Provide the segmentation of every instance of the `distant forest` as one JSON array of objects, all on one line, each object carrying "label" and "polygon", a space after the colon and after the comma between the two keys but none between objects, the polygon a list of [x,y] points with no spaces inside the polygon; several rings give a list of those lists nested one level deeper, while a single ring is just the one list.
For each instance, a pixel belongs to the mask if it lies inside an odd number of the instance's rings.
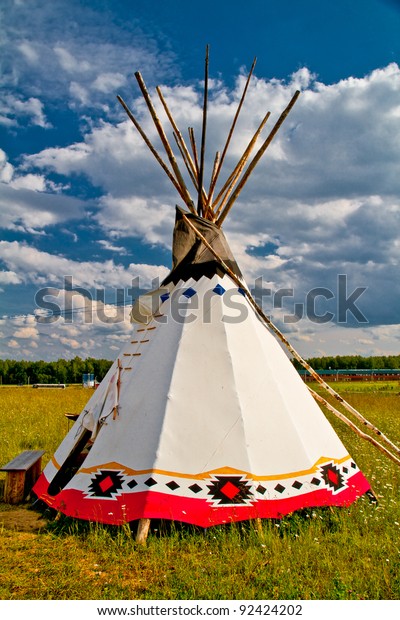
[{"label": "distant forest", "polygon": [[[52,362],[38,361],[28,361],[0,360],[0,384],[17,385],[40,383],[59,383],[72,384],[81,383],[83,374],[88,373],[93,373],[97,381],[101,381],[112,364],[110,360],[90,358],[84,360],[78,357],[68,360],[60,359]],[[400,355],[395,356],[376,356],[370,357],[352,356],[321,357],[307,359],[308,363],[316,370],[365,369],[400,369]],[[302,366],[294,360],[295,367],[299,370]]]},{"label": "distant forest", "polygon": [[76,357],[70,360],[60,359],[56,361],[49,362],[41,361],[28,361],[0,360],[0,384],[7,384],[16,385],[40,383],[58,383],[71,384],[82,383],[82,376],[86,373],[93,373],[97,381],[101,381],[113,362],[103,359],[88,358],[84,360],[79,357]]},{"label": "distant forest", "polygon": [[[400,355],[363,357],[358,355],[347,355],[349,356],[321,357],[310,358],[306,360],[315,371],[321,370],[370,369],[400,369]],[[303,367],[295,359],[293,363],[298,370]]]}]

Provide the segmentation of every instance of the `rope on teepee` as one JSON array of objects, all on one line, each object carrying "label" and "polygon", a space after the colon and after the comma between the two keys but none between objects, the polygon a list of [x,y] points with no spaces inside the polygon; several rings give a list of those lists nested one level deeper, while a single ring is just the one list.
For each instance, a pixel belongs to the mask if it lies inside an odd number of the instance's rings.
[{"label": "rope on teepee", "polygon": [[400,448],[395,445],[392,441],[353,407],[330,386],[318,374],[300,355],[293,347],[253,298],[245,283],[237,276],[223,260],[191,221],[182,213],[184,219],[188,225],[214,256],[232,279],[245,293],[247,298],[254,309],[264,322],[276,335],[287,348],[293,356],[313,377],[320,384],[337,400],[342,404],[342,406],[363,422],[364,425],[376,434],[394,450],[398,454],[400,454]]},{"label": "rope on teepee", "polygon": [[119,406],[120,391],[121,383],[121,370],[123,369],[121,363],[120,359],[118,358],[117,364],[118,368],[117,370],[118,376],[117,374],[116,389],[116,401],[113,410],[113,417],[114,421],[117,418]]}]

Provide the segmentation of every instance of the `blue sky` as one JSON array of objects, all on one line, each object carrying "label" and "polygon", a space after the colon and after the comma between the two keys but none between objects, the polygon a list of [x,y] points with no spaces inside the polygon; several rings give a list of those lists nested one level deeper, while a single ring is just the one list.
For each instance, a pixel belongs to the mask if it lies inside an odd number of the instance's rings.
[{"label": "blue sky", "polygon": [[[229,172],[267,108],[273,122],[298,88],[302,91],[298,102],[228,218],[224,229],[250,286],[259,278],[274,294],[289,289],[280,309],[267,294],[263,304],[302,355],[399,353],[399,251],[400,77],[399,60],[400,2],[393,0],[309,0],[189,3],[180,0],[148,3],[141,0],[104,1],[64,0],[3,0],[0,6],[1,31],[0,152],[0,352],[1,358],[52,359],[77,355],[114,358],[130,329],[127,316],[113,318],[115,300],[130,302],[129,290],[136,276],[144,290],[169,271],[175,204],[180,200],[140,140],[116,99],[118,93],[128,102],[152,137],[154,133],[133,74],[140,70],[151,92],[160,84],[183,133],[190,124],[200,136],[205,46],[210,45],[210,98],[207,165],[210,170],[214,152],[222,147],[254,55],[257,59],[255,72],[226,165]],[[41,298],[58,304],[61,309],[76,308],[49,325],[38,323],[34,316]],[[81,311],[86,302],[71,286],[94,298],[92,320]],[[343,321],[338,307],[343,300],[348,309]],[[332,319],[316,322],[313,313]]]}]

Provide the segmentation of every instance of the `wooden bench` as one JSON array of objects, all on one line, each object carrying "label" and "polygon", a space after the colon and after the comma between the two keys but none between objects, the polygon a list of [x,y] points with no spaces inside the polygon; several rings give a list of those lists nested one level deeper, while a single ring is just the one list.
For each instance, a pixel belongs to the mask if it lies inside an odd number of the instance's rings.
[{"label": "wooden bench", "polygon": [[66,413],[64,414],[67,419],[72,421],[76,421],[78,418],[80,414],[72,413]]},{"label": "wooden bench", "polygon": [[6,472],[6,477],[4,491],[4,503],[17,504],[22,502],[27,496],[41,473],[41,460],[45,450],[28,450],[23,452],[6,464],[0,470]]}]

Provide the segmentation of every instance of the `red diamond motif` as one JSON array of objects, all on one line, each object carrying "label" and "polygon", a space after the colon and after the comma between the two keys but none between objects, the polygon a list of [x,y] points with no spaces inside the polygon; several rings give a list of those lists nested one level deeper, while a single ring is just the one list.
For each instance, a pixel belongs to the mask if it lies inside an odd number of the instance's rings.
[{"label": "red diamond motif", "polygon": [[232,500],[239,492],[240,490],[233,484],[229,481],[221,488],[221,492],[227,497]]},{"label": "red diamond motif", "polygon": [[328,470],[328,477],[329,479],[335,486],[338,485],[339,480],[338,477],[337,473],[332,470]]},{"label": "red diamond motif", "polygon": [[99,483],[99,485],[103,493],[110,489],[113,485],[114,484],[110,476],[107,476],[106,478]]}]

